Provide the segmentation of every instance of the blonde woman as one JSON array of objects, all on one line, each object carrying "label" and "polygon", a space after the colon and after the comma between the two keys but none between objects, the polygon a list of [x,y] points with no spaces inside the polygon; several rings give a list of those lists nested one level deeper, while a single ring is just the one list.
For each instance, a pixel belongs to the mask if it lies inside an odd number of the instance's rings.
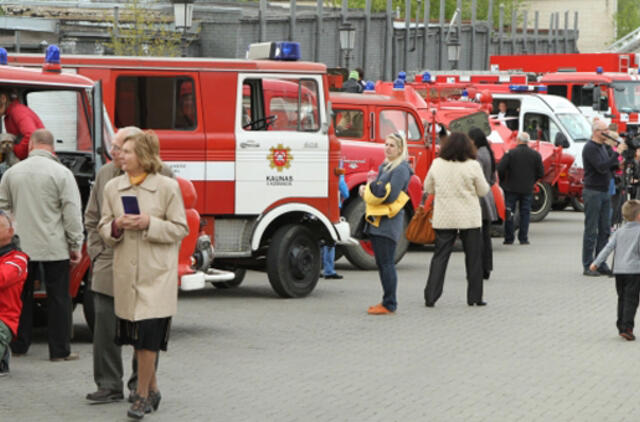
[{"label": "blonde woman", "polygon": [[[114,302],[117,319],[116,344],[133,344],[138,364],[138,383],[134,401],[127,413],[130,418],[142,419],[145,413],[158,409],[160,397],[155,371],[155,362],[158,351],[167,349],[171,318],[176,313],[177,303],[178,253],[181,239],[187,235],[188,229],[182,197],[178,184],[174,179],[158,174],[162,166],[159,156],[159,145],[157,136],[152,132],[133,134],[125,138],[121,153],[122,170],[126,173],[109,181],[105,187],[102,214],[98,229],[105,242],[114,247]],[[123,197],[134,198],[138,209],[128,206],[125,214]]]},{"label": "blonde woman", "polygon": [[366,185],[360,187],[360,195],[366,203],[366,225],[365,230],[371,241],[383,290],[383,297],[382,302],[369,308],[368,313],[374,315],[381,315],[394,313],[397,307],[396,291],[397,285],[397,276],[395,266],[395,252],[398,239],[403,235],[404,207],[409,198],[406,192],[410,178],[413,172],[407,162],[407,146],[405,136],[399,133],[395,133],[387,136],[384,147],[385,161],[380,165],[376,179]]}]

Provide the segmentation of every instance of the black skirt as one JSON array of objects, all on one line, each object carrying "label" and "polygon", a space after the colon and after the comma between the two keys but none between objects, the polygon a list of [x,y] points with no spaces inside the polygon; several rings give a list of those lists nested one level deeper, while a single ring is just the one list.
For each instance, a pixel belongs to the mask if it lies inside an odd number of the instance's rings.
[{"label": "black skirt", "polygon": [[171,316],[164,318],[155,318],[136,321],[132,321],[116,318],[116,334],[115,343],[120,346],[125,345],[133,345],[135,350],[166,351],[168,343],[171,323]]}]

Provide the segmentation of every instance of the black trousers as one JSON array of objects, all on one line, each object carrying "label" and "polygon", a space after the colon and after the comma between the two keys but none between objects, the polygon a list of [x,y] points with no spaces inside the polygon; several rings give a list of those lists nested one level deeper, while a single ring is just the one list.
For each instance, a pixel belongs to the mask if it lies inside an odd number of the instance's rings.
[{"label": "black trousers", "polygon": [[483,243],[482,254],[483,274],[483,278],[488,279],[490,274],[493,269],[493,253],[492,249],[491,228],[491,220],[482,220],[482,237]]},{"label": "black trousers", "polygon": [[19,322],[18,332],[16,338],[11,344],[12,353],[26,354],[30,346],[32,339],[34,295],[34,281],[39,280],[45,283],[47,297],[46,302],[47,309],[49,354],[50,358],[62,358],[70,355],[70,339],[72,303],[69,291],[69,277],[70,263],[68,259],[59,261],[30,261],[28,267],[28,276],[23,289],[22,296],[23,306]]},{"label": "black trousers", "polygon": [[616,324],[620,333],[627,330],[633,330],[634,326],[634,321],[640,298],[640,274],[616,274],[615,276],[618,299],[617,316],[617,320]]},{"label": "black trousers", "polygon": [[482,301],[483,291],[483,282],[482,273],[483,269],[482,258],[482,235],[481,228],[476,228],[472,229],[435,229],[436,235],[435,251],[431,261],[428,278],[424,293],[425,302],[429,304],[435,304],[442,294],[445,275],[450,255],[457,235],[459,234],[462,241],[465,255],[465,265],[468,284],[467,289],[467,300],[468,304]]}]

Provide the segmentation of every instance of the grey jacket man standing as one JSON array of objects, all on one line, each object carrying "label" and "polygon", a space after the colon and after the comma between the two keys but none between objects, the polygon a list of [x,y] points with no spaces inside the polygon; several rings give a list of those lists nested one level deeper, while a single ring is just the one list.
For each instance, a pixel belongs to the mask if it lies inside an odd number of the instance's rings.
[{"label": "grey jacket man standing", "polygon": [[[109,402],[123,399],[123,369],[121,347],[114,343],[116,324],[113,294],[113,249],[104,242],[97,230],[102,211],[104,186],[112,179],[122,174],[120,158],[120,150],[126,138],[142,131],[136,127],[126,127],[119,130],[112,141],[111,150],[113,161],[102,167],[96,177],[85,212],[85,225],[87,232],[87,250],[92,262],[92,277],[91,286],[94,298],[95,316],[93,342],[94,380],[98,388],[96,392],[87,394],[86,398],[91,401],[100,402]],[[137,380],[136,360],[132,364],[133,370],[128,382],[129,391],[135,391]],[[164,165],[160,173],[166,176],[173,177],[172,171]]]},{"label": "grey jacket man standing", "polygon": [[51,361],[74,360],[79,356],[70,352],[71,300],[69,292],[69,282],[70,264],[80,263],[83,234],[80,193],[72,172],[59,161],[54,152],[54,137],[48,130],[40,129],[33,133],[29,141],[29,155],[27,159],[14,165],[4,174],[0,183],[0,209],[11,211],[16,216],[17,230],[23,251],[30,257],[29,274],[22,293],[23,306],[16,340],[10,345],[15,355],[25,354],[31,344],[34,281],[39,280],[45,283],[47,296],[49,357]]}]

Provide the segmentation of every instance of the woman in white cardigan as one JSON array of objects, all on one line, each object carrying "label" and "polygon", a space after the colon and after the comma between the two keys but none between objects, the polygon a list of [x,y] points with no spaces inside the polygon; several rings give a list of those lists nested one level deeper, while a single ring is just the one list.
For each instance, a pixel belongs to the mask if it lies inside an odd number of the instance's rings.
[{"label": "woman in white cardigan", "polygon": [[467,291],[467,302],[469,306],[483,306],[487,304],[482,299],[483,289],[482,238],[482,217],[479,199],[489,193],[489,188],[480,165],[476,160],[476,148],[468,137],[462,133],[452,133],[443,144],[439,157],[433,163],[427,175],[424,185],[426,193],[435,195],[433,218],[432,223],[436,233],[435,251],[430,264],[428,280],[425,289],[425,305],[432,308],[442,293],[447,264],[457,235],[460,235],[463,245],[468,286]]}]

